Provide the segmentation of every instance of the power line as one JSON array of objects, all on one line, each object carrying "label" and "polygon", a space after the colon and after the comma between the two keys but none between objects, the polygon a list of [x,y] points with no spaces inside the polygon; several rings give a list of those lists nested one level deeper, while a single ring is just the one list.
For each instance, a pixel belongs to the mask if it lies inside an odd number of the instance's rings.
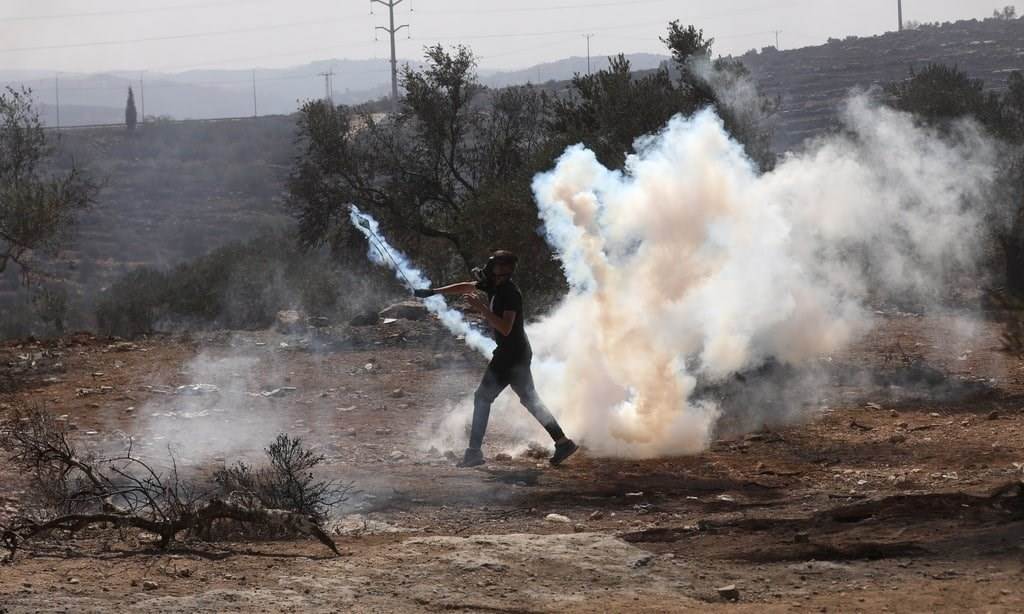
[{"label": "power line", "polygon": [[[422,10],[417,12],[422,14],[435,15],[473,13],[471,14],[492,13],[544,12],[573,9],[588,9],[633,6],[649,4],[678,4],[678,0],[633,0],[629,1],[606,2],[566,4],[531,7],[514,7],[506,8],[462,10],[458,9],[442,10]],[[743,10],[736,12],[746,12],[750,10],[774,10],[782,7],[776,6],[770,7],[759,7]],[[810,2],[803,3],[810,4]]]},{"label": "power line", "polygon": [[210,2],[194,3],[145,8],[72,13],[42,15],[14,16],[0,19],[0,23],[26,21],[58,20],[65,19],[142,14],[189,9],[215,8],[240,4],[254,4],[267,2],[270,0],[227,0],[220,2]]},{"label": "power line", "polygon": [[322,19],[252,27],[228,30],[211,31],[196,33],[106,41],[97,41],[85,43],[73,43],[54,45],[0,49],[0,53],[7,53],[93,47],[129,44],[144,42],[175,40],[245,33],[258,32],[347,21],[348,17],[328,20]]}]

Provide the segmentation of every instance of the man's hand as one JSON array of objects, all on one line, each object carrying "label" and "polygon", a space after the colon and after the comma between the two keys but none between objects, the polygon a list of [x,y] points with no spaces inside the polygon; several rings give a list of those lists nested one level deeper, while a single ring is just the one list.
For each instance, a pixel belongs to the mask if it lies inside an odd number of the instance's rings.
[{"label": "man's hand", "polygon": [[464,297],[468,302],[472,308],[480,313],[485,314],[490,313],[490,308],[488,304],[482,300],[478,294],[474,292],[465,294]]}]

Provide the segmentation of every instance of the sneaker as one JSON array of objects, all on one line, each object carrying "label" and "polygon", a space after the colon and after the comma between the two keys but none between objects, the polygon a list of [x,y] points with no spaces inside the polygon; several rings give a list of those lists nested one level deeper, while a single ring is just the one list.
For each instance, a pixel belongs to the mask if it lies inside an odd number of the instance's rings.
[{"label": "sneaker", "polygon": [[457,463],[457,467],[462,468],[469,468],[479,466],[485,464],[485,461],[481,450],[479,449],[467,448],[464,455],[463,459]]},{"label": "sneaker", "polygon": [[574,454],[579,448],[572,440],[568,440],[564,443],[555,445],[555,451],[549,461],[552,466],[557,466]]}]

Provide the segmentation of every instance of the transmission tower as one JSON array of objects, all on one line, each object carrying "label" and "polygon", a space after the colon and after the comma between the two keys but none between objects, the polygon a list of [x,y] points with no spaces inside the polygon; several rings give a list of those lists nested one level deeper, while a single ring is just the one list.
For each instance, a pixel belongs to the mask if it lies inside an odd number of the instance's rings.
[{"label": "transmission tower", "polygon": [[590,41],[594,34],[589,33],[582,35],[586,38],[587,44],[587,74],[590,75],[591,73],[591,62]]},{"label": "transmission tower", "polygon": [[390,40],[391,83],[392,87],[392,113],[398,114],[398,87],[397,66],[395,34],[404,28],[409,29],[409,24],[395,25],[394,8],[405,0],[371,0],[371,14],[372,12],[372,4],[375,3],[388,7],[389,11],[389,23],[388,27],[378,26],[374,30],[381,30],[389,34]]},{"label": "transmission tower", "polygon": [[333,91],[332,78],[334,75],[333,69],[322,73],[318,73],[318,75],[324,77],[325,81],[325,99],[333,108]]}]

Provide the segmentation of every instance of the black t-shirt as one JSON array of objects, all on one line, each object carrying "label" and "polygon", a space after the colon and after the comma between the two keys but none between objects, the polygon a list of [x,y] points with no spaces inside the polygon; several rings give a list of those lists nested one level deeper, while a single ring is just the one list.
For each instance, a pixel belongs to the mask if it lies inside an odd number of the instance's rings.
[{"label": "black t-shirt", "polygon": [[525,318],[522,294],[516,285],[511,280],[491,288],[477,287],[487,293],[491,311],[502,318],[505,311],[514,311],[516,316],[512,329],[507,337],[494,329],[494,338],[497,344],[495,354],[511,359],[525,358],[531,355],[531,348],[525,332]]}]

